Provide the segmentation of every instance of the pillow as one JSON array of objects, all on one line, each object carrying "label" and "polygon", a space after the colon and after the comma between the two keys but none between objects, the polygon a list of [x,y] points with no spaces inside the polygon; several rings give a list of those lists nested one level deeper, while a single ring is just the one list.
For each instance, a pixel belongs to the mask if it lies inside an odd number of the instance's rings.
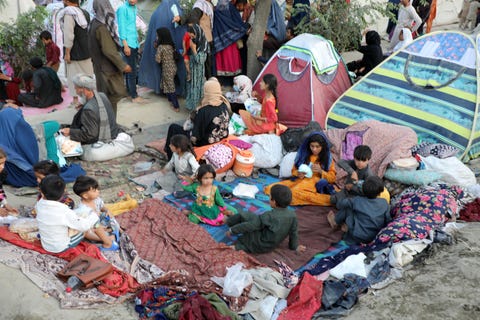
[{"label": "pillow", "polygon": [[403,194],[397,202],[392,207],[391,213],[393,220],[384,228],[379,232],[376,238],[376,242],[385,243],[391,241],[395,242],[404,241],[412,239],[424,239],[428,237],[430,232],[443,226],[447,216],[455,216],[458,210],[457,200],[463,199],[463,191],[457,186],[448,187],[445,185],[438,185],[436,186],[426,186]]},{"label": "pillow", "polygon": [[250,141],[246,141],[252,144],[252,148],[249,150],[255,155],[255,167],[262,168],[272,168],[280,164],[283,157],[283,148],[280,137],[274,134],[259,134],[251,137]]},{"label": "pillow", "polygon": [[426,169],[435,171],[442,174],[442,181],[454,185],[467,186],[476,185],[477,183],[475,175],[470,168],[469,168],[464,164],[457,157],[452,157],[441,159],[434,156],[422,157],[420,156],[421,160],[424,164]]},{"label": "pillow", "polygon": [[280,165],[279,174],[279,178],[283,179],[284,178],[290,178],[292,175],[292,168],[294,167],[294,163],[297,153],[298,152],[289,152],[283,157],[281,162]]},{"label": "pillow", "polygon": [[413,170],[391,169],[387,169],[384,175],[384,178],[404,184],[411,185],[427,185],[435,181],[440,180],[443,176],[442,174],[434,171],[428,170]]},{"label": "pillow", "polygon": [[223,168],[231,162],[233,157],[233,152],[231,148],[224,144],[219,143],[214,145],[207,150],[204,155],[208,162],[211,164],[217,169]]}]

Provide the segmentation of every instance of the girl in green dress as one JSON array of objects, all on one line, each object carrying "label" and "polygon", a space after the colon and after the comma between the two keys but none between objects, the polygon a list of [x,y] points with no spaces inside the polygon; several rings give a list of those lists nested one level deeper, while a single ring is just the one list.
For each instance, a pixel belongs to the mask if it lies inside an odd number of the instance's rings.
[{"label": "girl in green dress", "polygon": [[224,218],[237,212],[235,208],[226,205],[217,187],[213,183],[216,176],[215,168],[208,164],[202,164],[197,171],[197,181],[187,185],[183,185],[183,190],[194,193],[196,199],[193,203],[190,211],[187,210],[183,212],[189,215],[188,216],[189,220],[194,223],[198,223],[202,222],[208,224],[216,226],[224,224]]}]

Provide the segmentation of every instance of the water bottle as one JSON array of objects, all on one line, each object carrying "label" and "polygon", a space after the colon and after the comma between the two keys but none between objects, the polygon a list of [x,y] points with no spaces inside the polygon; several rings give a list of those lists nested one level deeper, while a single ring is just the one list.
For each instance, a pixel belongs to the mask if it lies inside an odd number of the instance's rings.
[{"label": "water bottle", "polygon": [[79,288],[83,285],[83,282],[76,276],[70,276],[67,281],[67,286],[66,291],[69,292],[70,292]]}]

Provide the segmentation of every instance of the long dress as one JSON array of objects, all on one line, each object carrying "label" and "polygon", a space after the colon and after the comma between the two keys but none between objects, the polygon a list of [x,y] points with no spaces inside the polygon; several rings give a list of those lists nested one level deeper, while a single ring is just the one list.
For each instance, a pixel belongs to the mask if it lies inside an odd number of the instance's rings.
[{"label": "long dress", "polygon": [[186,108],[190,111],[196,108],[199,104],[203,96],[203,92],[205,80],[205,62],[207,58],[207,54],[204,52],[197,52],[199,53],[190,55],[190,68],[191,76],[190,81],[187,85]]},{"label": "long dress", "polygon": [[174,79],[177,72],[177,67],[176,63],[174,59],[174,48],[170,45],[158,45],[157,52],[155,58],[157,63],[161,65],[162,74],[162,78],[160,84],[160,88],[165,94],[170,93],[175,93],[175,84]]},{"label": "long dress", "polygon": [[240,115],[242,118],[248,130],[253,134],[272,133],[274,132],[276,123],[278,121],[278,117],[276,111],[276,101],[274,97],[264,98],[262,103],[262,107],[260,116],[266,118],[268,121],[262,121],[254,119],[248,111],[244,110],[239,110]]},{"label": "long dress", "polygon": [[[332,161],[328,171],[322,171],[321,175],[314,172],[312,178],[307,178],[291,180],[285,180],[278,183],[286,186],[290,188],[292,192],[292,199],[291,206],[302,205],[307,205],[330,206],[330,194],[322,194],[317,192],[315,184],[321,179],[326,179],[331,184],[335,183],[336,177],[335,161]],[[270,195],[270,190],[274,184],[265,187],[265,193]],[[297,168],[292,168],[292,175],[297,177],[298,173]],[[315,162],[317,156],[311,155],[310,158],[310,162]]]},{"label": "long dress", "polygon": [[201,195],[199,191],[200,183],[194,183],[192,184],[183,186],[184,190],[195,194],[196,198],[191,207],[191,212],[188,217],[191,222],[195,223],[199,223],[201,222],[215,226],[222,225],[224,217],[223,212],[227,209],[233,212],[237,212],[234,208],[226,205],[217,187],[213,185],[209,195]]},{"label": "long dress", "polygon": [[[162,0],[152,15],[150,21],[145,41],[144,49],[140,60],[138,74],[138,84],[154,90],[156,94],[161,94],[160,88],[160,84],[162,77],[162,71],[160,65],[155,60],[156,49],[154,47],[154,43],[157,36],[156,30],[163,27],[168,28],[172,36],[176,48],[182,48],[182,40],[187,29],[186,25],[180,25],[172,23],[175,11],[171,9],[175,7],[181,17],[183,12],[178,0]],[[176,85],[176,93],[182,96],[185,94],[184,89],[186,74],[185,67],[183,61],[177,61],[177,76],[179,81]]]}]

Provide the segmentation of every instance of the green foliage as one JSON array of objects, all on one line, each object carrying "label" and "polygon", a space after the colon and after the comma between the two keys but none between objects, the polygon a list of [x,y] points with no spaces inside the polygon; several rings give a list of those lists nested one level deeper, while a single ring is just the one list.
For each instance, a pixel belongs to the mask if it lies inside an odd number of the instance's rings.
[{"label": "green foliage", "polygon": [[44,30],[44,23],[47,13],[43,6],[37,6],[34,10],[18,15],[17,20],[13,22],[4,23],[0,23],[0,47],[7,59],[14,69],[16,74],[18,74],[23,70],[28,67],[28,61],[35,56],[44,57],[44,46],[39,38],[39,34]]},{"label": "green foliage", "polygon": [[[371,22],[376,20],[381,17],[390,17],[392,16],[388,9],[390,9],[383,1],[373,0],[364,5],[358,3],[358,1],[353,1],[349,4],[342,0],[334,0],[330,1],[319,1],[310,6],[310,22],[302,21],[295,30],[295,34],[306,33],[319,34],[325,38],[331,40],[338,51],[342,52],[351,50],[356,48],[360,42],[362,32]],[[305,10],[305,8],[301,8],[298,10]]]}]

